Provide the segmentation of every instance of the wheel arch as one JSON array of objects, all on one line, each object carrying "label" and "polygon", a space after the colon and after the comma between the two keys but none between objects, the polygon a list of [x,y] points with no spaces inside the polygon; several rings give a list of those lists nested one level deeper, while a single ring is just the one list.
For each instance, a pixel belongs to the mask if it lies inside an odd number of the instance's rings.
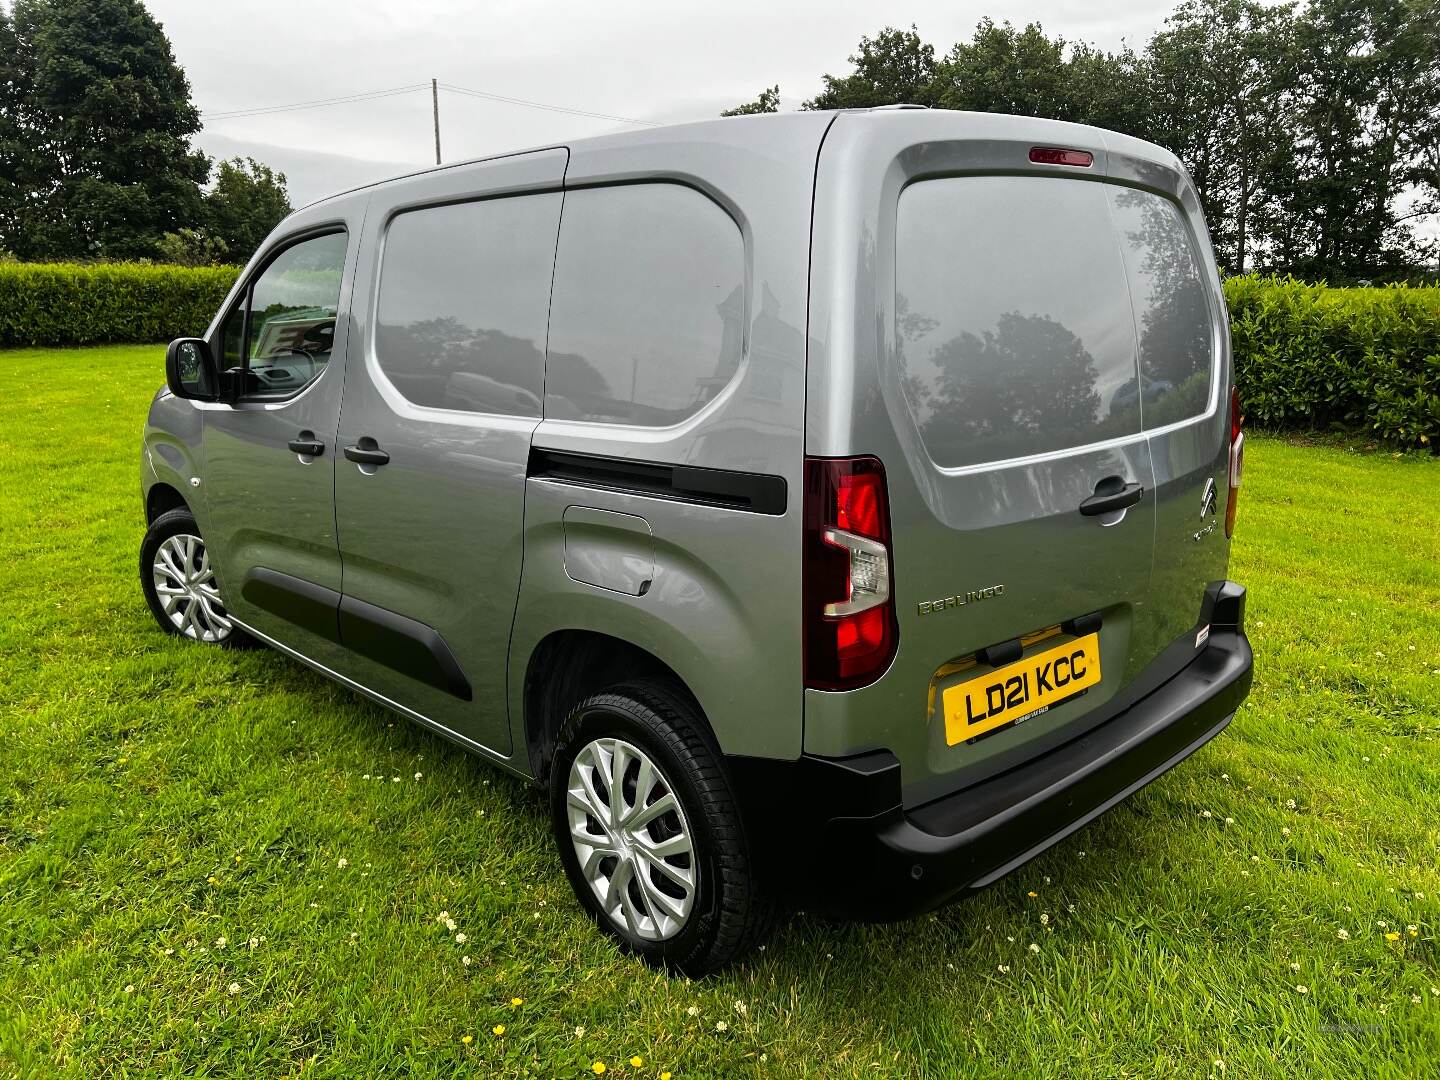
[{"label": "wheel arch", "polygon": [[164,481],[156,481],[148,490],[145,501],[146,523],[151,524],[162,514],[178,508],[189,509],[189,505],[179,490]]},{"label": "wheel arch", "polygon": [[[695,707],[696,714],[704,719],[704,711],[686,683],[672,667],[643,647],[612,635],[585,629],[555,630],[539,641],[528,657],[523,684],[524,744],[531,776],[543,782],[548,775],[560,729],[573,706],[589,695],[616,684],[641,678],[664,679],[685,695]],[[714,743],[716,737],[705,719],[704,737]]]}]

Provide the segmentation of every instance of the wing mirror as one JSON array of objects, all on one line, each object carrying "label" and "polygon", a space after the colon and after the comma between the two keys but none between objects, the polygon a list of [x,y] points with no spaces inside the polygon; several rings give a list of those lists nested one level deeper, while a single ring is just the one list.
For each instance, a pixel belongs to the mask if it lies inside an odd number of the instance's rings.
[{"label": "wing mirror", "polygon": [[171,342],[167,349],[165,362],[166,378],[169,389],[177,397],[201,401],[215,401],[219,399],[221,383],[209,345],[201,338],[180,338]]}]

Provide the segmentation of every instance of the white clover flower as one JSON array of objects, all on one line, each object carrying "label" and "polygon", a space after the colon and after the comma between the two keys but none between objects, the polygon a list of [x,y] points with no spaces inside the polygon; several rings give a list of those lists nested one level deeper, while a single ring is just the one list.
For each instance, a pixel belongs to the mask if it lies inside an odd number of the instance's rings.
[{"label": "white clover flower", "polygon": [[1227,825],[1235,825],[1235,819],[1232,817],[1226,817],[1223,822]]},{"label": "white clover flower", "polygon": [[574,1030],[575,1037],[578,1039],[583,1039],[586,1031],[585,1027],[581,1026],[577,1026]]},{"label": "white clover flower", "polygon": [[1282,827],[1281,832],[1283,837],[1289,837],[1291,834],[1291,830],[1287,827]]},{"label": "white clover flower", "polygon": [[1207,819],[1213,816],[1210,810],[1202,810],[1199,816]]},{"label": "white clover flower", "polygon": [[1308,994],[1308,987],[1301,984],[1297,984],[1295,988],[1297,993],[1304,995],[1304,994]]},{"label": "white clover flower", "polygon": [[997,966],[997,970],[1000,974],[1004,975],[1009,973],[1010,969],[1011,968],[1007,965],[1002,964]]},{"label": "white clover flower", "polygon": [[423,779],[423,773],[417,771],[414,775],[414,780],[418,782]]},{"label": "white clover flower", "polygon": [[1297,808],[1297,803],[1293,798],[1286,801],[1286,808],[1293,810]]},{"label": "white clover flower", "polygon": [[745,1002],[737,999],[734,1003],[734,1010],[736,1014],[743,1017],[748,1014],[748,1008]]},{"label": "white clover flower", "polygon": [[1040,951],[1040,946],[1035,943],[1031,943],[1028,947],[1029,951],[1033,954],[1038,954]]},{"label": "white clover flower", "polygon": [[700,1013],[699,1007],[695,1005],[691,1005],[686,1010],[686,1014],[691,1017],[697,1017]]},{"label": "white clover flower", "polygon": [[1222,773],[1221,776],[1222,781],[1228,782],[1230,781],[1230,777],[1228,773]]},{"label": "white clover flower", "polygon": [[723,1020],[718,1020],[715,1025],[715,1030],[722,1033],[728,1030],[728,1026],[727,1022]]},{"label": "white clover flower", "polygon": [[1349,932],[1342,928],[1337,931],[1337,936],[1341,941],[1349,940],[1350,936]]},{"label": "white clover flower", "polygon": [[457,929],[457,924],[454,919],[448,918],[444,920],[444,924],[449,932],[454,933]]},{"label": "white clover flower", "polygon": [[237,982],[232,982],[228,988],[228,992],[232,995],[238,995],[241,991],[241,985]]},{"label": "white clover flower", "polygon": [[129,994],[133,993],[135,990],[135,986],[132,984],[127,984],[124,988],[124,993]]},{"label": "white clover flower", "polygon": [[1297,962],[1291,962],[1289,965],[1289,969],[1293,972],[1298,972],[1302,966]]},{"label": "white clover flower", "polygon": [[462,955],[462,964],[465,966],[470,966],[472,963],[471,957],[468,955]]},{"label": "white clover flower", "polygon": [[1042,925],[1048,925],[1050,920],[1048,913],[1042,912],[1039,920]]},{"label": "white clover flower", "polygon": [[455,941],[460,944],[463,944],[467,939],[466,935],[462,932],[455,935]]},{"label": "white clover flower", "polygon": [[337,860],[337,867],[342,869],[348,867],[348,859],[342,857]]},{"label": "white clover flower", "polygon": [[224,948],[227,944],[227,938],[224,936],[220,936],[214,943],[216,948]]},{"label": "white clover flower", "polygon": [[1413,994],[1411,997],[1411,1002],[1414,1004],[1420,1004],[1423,1000],[1420,994]]}]

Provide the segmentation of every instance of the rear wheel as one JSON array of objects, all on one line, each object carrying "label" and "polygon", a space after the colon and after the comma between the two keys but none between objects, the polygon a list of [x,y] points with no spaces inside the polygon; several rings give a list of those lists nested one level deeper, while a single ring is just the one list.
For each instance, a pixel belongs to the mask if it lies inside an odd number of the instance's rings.
[{"label": "rear wheel", "polygon": [[233,623],[226,612],[206,546],[193,516],[187,508],[180,507],[159,515],[151,525],[142,544],[140,559],[141,584],[148,604],[158,623],[168,633],[204,643],[233,647],[256,647],[258,643]]},{"label": "rear wheel", "polygon": [[662,682],[638,682],[619,686],[587,698],[574,709],[562,730],[550,782],[552,821],[562,861],[578,899],[599,925],[625,948],[653,964],[696,976],[712,971],[753,948],[768,927],[770,910],[758,888],[739,816],[716,752],[703,734],[703,719],[689,698]]}]

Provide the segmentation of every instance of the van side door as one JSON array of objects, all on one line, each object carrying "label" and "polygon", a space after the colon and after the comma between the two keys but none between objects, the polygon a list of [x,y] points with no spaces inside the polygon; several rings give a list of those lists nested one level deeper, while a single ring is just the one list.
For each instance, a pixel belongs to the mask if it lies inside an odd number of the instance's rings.
[{"label": "van side door", "polygon": [[212,332],[212,349],[238,390],[232,402],[203,404],[203,476],[198,487],[197,515],[215,565],[227,611],[247,627],[320,663],[330,663],[338,652],[336,612],[341,584],[333,502],[335,447],[349,326],[349,263],[364,207],[363,199],[287,233],[254,261]]},{"label": "van side door", "polygon": [[340,627],[347,653],[340,672],[416,717],[457,735],[478,749],[502,758],[511,752],[505,686],[507,653],[521,566],[525,476],[532,434],[542,415],[546,325],[567,152],[552,149],[439,172],[399,184],[384,206],[378,193],[368,219],[357,279],[357,311],[363,311],[340,419],[336,482],[336,518],[343,573]]}]

